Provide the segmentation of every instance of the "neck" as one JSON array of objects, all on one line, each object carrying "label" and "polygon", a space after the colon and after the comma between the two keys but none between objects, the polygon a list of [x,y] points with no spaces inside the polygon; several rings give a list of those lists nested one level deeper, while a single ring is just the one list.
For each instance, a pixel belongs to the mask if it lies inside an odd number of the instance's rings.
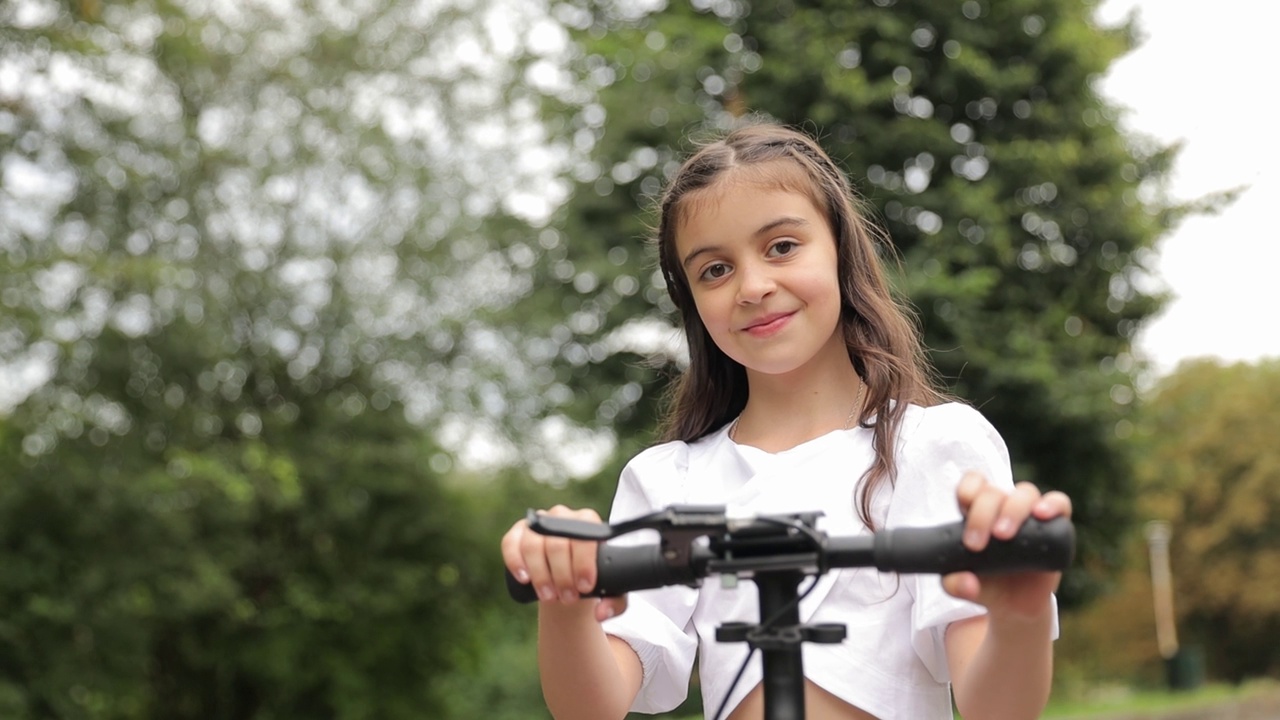
[{"label": "neck", "polygon": [[734,431],[735,440],[773,452],[784,450],[833,431],[854,426],[859,419],[860,408],[855,407],[862,382],[845,354],[839,362],[830,362],[784,375],[769,375],[748,371],[749,399]]}]

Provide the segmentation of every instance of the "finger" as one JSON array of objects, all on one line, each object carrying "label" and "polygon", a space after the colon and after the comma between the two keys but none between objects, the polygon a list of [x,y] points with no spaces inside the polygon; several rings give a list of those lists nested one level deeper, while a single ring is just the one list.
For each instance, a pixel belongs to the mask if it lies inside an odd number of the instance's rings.
[{"label": "finger", "polygon": [[[579,541],[572,544],[572,563],[576,589],[581,593],[588,593],[597,585],[597,561],[599,549],[599,543],[591,541]],[[600,516],[592,509],[583,509],[574,513],[575,519],[590,522],[600,523]]]},{"label": "finger", "polygon": [[599,543],[592,541],[575,541],[570,544],[571,566],[570,570],[573,580],[573,587],[578,593],[587,594],[596,586],[596,572]]},{"label": "finger", "polygon": [[596,608],[596,615],[597,620],[602,622],[612,617],[616,617],[626,611],[628,603],[626,595],[619,597],[610,597],[602,598]]},{"label": "finger", "polygon": [[992,527],[992,535],[998,539],[1007,540],[1014,537],[1032,511],[1033,507],[1042,495],[1034,484],[1027,482],[1020,482],[1015,487],[1013,492],[1007,495],[1000,507],[999,514]]},{"label": "finger", "polygon": [[526,522],[522,520],[514,524],[510,530],[502,537],[501,548],[503,560],[507,568],[519,583],[527,584],[530,579],[521,549],[521,543],[524,533],[528,532]]},{"label": "finger", "polygon": [[[554,598],[566,603],[577,601],[579,597],[576,587],[576,579],[573,560],[575,547],[581,542],[548,535],[545,539],[545,554],[550,572]],[[546,511],[545,515],[562,518],[575,518],[577,512],[561,504],[557,504]]]},{"label": "finger", "polygon": [[973,552],[982,551],[987,545],[990,538],[991,530],[999,515],[1000,509],[1006,498],[1005,493],[998,488],[987,485],[971,500],[966,518],[966,527],[963,539],[964,545]]},{"label": "finger", "polygon": [[963,475],[956,489],[957,500],[962,514],[967,514],[972,503],[988,484],[985,477],[978,472],[970,471]]},{"label": "finger", "polygon": [[949,594],[957,598],[976,602],[981,594],[981,583],[978,577],[972,572],[959,572],[946,575],[942,579],[944,590]]},{"label": "finger", "polygon": [[546,556],[551,576],[555,597],[566,603],[576,601],[579,597],[576,586],[573,563],[573,547],[580,542],[557,537],[547,537],[546,542]]},{"label": "finger", "polygon": [[1038,519],[1045,520],[1060,516],[1070,517],[1073,509],[1071,499],[1062,492],[1056,491],[1047,492],[1035,503],[1032,512]]},{"label": "finger", "polygon": [[535,590],[540,600],[546,601],[554,599],[556,595],[551,569],[548,563],[546,555],[546,538],[534,532],[525,531],[520,539],[520,553],[529,577],[529,583]]}]

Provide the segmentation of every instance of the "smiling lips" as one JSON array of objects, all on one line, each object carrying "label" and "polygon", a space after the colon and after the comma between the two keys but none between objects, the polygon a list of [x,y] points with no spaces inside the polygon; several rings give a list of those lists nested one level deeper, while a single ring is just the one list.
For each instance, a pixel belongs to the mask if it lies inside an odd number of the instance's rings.
[{"label": "smiling lips", "polygon": [[760,317],[744,327],[743,331],[755,337],[760,338],[772,336],[783,329],[794,315],[794,311],[785,313],[773,313]]}]

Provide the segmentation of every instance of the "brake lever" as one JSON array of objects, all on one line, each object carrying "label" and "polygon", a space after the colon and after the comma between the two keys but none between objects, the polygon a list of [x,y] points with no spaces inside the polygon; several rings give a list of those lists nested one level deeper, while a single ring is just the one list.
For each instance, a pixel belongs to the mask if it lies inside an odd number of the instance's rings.
[{"label": "brake lever", "polygon": [[607,524],[539,514],[529,509],[526,518],[529,528],[535,532],[543,535],[578,540],[605,541],[615,536],[614,528]]},{"label": "brake lever", "polygon": [[707,505],[674,505],[656,512],[612,525],[546,515],[529,510],[526,519],[529,528],[539,534],[570,539],[601,542],[642,529],[658,530],[663,536],[704,535],[726,531],[730,524],[723,506]]}]

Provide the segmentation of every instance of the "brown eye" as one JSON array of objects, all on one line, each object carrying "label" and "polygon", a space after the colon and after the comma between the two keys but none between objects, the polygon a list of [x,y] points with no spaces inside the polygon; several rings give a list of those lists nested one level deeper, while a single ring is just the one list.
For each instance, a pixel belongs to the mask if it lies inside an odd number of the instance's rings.
[{"label": "brown eye", "polygon": [[772,256],[784,256],[794,252],[797,246],[796,242],[789,240],[782,240],[770,246],[768,253]]},{"label": "brown eye", "polygon": [[705,269],[701,275],[702,278],[708,280],[713,280],[722,277],[727,273],[729,269],[727,265],[723,263],[715,263]]}]

